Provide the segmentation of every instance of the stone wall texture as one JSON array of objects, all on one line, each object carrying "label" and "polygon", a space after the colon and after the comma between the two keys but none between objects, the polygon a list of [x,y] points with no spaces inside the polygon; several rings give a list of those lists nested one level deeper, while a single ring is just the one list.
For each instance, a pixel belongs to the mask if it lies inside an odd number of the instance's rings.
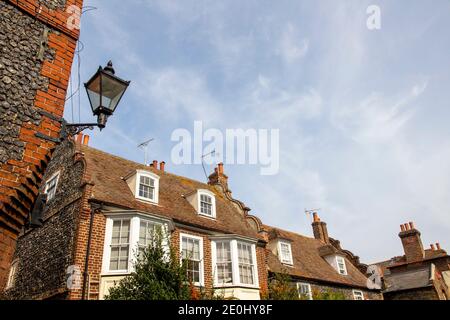
[{"label": "stone wall texture", "polygon": [[[65,9],[72,4],[82,8],[82,0],[0,0],[0,253],[0,292],[3,291],[11,264],[17,238],[29,218],[30,212],[38,195],[45,171],[55,149],[60,133],[67,88],[77,41],[79,36],[79,30],[69,27],[68,21],[72,14]],[[47,138],[37,137],[37,132]]]},{"label": "stone wall texture", "polygon": [[55,197],[46,207],[44,213],[44,222],[41,228],[27,230],[18,238],[16,254],[13,261],[18,263],[16,274],[13,287],[5,292],[8,298],[15,299],[44,299],[65,296],[68,292],[66,284],[66,271],[68,267],[74,264],[74,252],[77,227],[80,217],[83,192],[81,185],[84,173],[84,162],[74,159],[73,143],[67,141],[57,149],[45,175],[44,181],[56,174],[60,176]]},{"label": "stone wall texture", "polygon": [[[37,90],[47,91],[48,85],[48,79],[39,74],[42,67],[42,61],[37,57],[41,44],[41,39],[44,35],[45,24],[23,13],[12,5],[4,4],[0,9],[0,80],[1,84],[0,89],[0,165],[9,160],[22,160],[25,143],[18,138],[23,123],[31,122],[38,126],[41,118],[34,105]],[[54,60],[51,50],[46,49],[45,54],[49,60]]]}]

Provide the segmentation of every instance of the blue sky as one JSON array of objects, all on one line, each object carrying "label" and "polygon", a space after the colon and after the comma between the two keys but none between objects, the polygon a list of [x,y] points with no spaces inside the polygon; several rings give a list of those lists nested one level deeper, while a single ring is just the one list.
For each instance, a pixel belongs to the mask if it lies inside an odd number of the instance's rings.
[{"label": "blue sky", "polygon": [[[450,251],[450,127],[448,123],[450,116],[450,36],[450,2],[445,0],[421,1],[365,1],[355,0],[285,1],[129,0],[86,0],[84,5],[98,8],[84,14],[82,20],[81,80],[86,81],[100,64],[113,60],[118,75],[133,81],[126,96],[102,133],[92,133],[91,146],[140,162],[144,153],[135,146],[149,138],[156,138],[150,148],[150,158],[167,161],[167,171],[204,181],[202,166],[189,165],[177,166],[170,163],[170,155],[175,143],[170,140],[172,132],[179,127],[193,130],[194,120],[202,120],[205,127],[223,130],[230,128],[280,129],[280,173],[274,176],[261,176],[259,166],[226,166],[234,196],[243,201],[266,223],[311,236],[311,219],[303,213],[305,209],[321,208],[321,216],[328,224],[330,234],[368,263],[403,253],[398,233],[400,224],[414,220],[421,231],[425,247],[438,241]],[[382,30],[368,31],[366,9],[371,4],[381,6]],[[74,98],[75,120],[92,121],[84,89],[81,93],[81,116],[78,112],[78,100]],[[71,102],[67,104],[66,119],[72,120]],[[77,80],[75,66],[73,74],[75,88]]]}]

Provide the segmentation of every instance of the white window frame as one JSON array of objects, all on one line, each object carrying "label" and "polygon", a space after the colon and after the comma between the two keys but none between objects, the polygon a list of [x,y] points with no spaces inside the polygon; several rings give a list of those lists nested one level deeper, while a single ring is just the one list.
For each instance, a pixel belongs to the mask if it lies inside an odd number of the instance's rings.
[{"label": "white window frame", "polygon": [[[259,284],[258,263],[256,253],[256,242],[250,241],[248,239],[232,238],[218,238],[216,239],[212,239],[211,244],[212,267],[214,280],[214,287],[219,288],[239,287],[254,288],[259,288]],[[218,277],[216,265],[217,258],[216,245],[217,242],[230,242],[230,246],[232,262],[232,273],[233,279],[232,283],[222,284],[218,283]],[[240,282],[238,248],[237,244],[240,242],[251,246],[253,265],[253,284],[245,284]]]},{"label": "white window frame", "polygon": [[[54,174],[46,181],[45,186],[44,193],[47,194],[47,202],[51,201],[52,200],[56,197],[60,175],[60,171],[59,171]],[[54,181],[55,180],[54,194],[50,197],[50,194],[48,194],[48,190],[49,188],[50,182]]]},{"label": "white window frame", "polygon": [[[104,248],[103,252],[102,267],[102,276],[115,275],[119,276],[122,275],[128,275],[134,271],[134,265],[136,262],[136,255],[139,251],[139,238],[140,224],[141,220],[145,220],[155,224],[155,226],[160,226],[164,237],[168,236],[168,223],[150,216],[145,216],[147,215],[132,213],[134,214],[120,214],[111,216],[107,216],[105,234]],[[111,249],[113,225],[115,220],[123,220],[128,218],[130,221],[130,236],[129,245],[128,268],[123,270],[110,270]],[[164,243],[168,251],[169,243]]]},{"label": "white window frame", "polygon": [[308,293],[307,295],[309,300],[313,300],[313,298],[311,284],[303,282],[298,282],[297,285],[297,290],[300,298],[301,298],[301,294],[300,289],[301,286],[307,286],[308,288]]},{"label": "white window frame", "polygon": [[[216,218],[216,203],[215,194],[212,192],[208,190],[204,190],[202,189],[197,191],[197,201],[198,213],[201,217],[202,216],[214,219]],[[203,195],[207,196],[211,198],[212,206],[211,211],[211,215],[206,214],[201,212],[201,195]]]},{"label": "white window frame", "polygon": [[[136,175],[136,179],[135,194],[136,199],[144,201],[149,203],[158,204],[159,202],[159,183],[160,177],[157,175],[153,173],[148,171],[138,170]],[[154,181],[154,199],[150,199],[139,195],[140,182],[140,178],[143,176],[144,177],[148,177]]]},{"label": "white window frame", "polygon": [[10,269],[8,276],[7,283],[5,289],[6,290],[10,289],[14,286],[17,273],[18,264],[19,264],[18,260],[16,260],[11,264]]},{"label": "white window frame", "polygon": [[[345,258],[340,256],[336,256],[335,258],[336,262],[336,266],[337,270],[340,275],[348,275],[346,264],[346,262]],[[340,268],[340,265],[341,261],[343,265],[343,269]]]},{"label": "white window frame", "polygon": [[201,237],[188,234],[184,233],[180,233],[180,260],[182,263],[182,243],[184,238],[192,239],[200,241],[199,242],[200,249],[199,272],[199,282],[195,282],[193,283],[195,286],[202,287],[204,286],[204,255],[203,238]]},{"label": "white window frame", "polygon": [[[353,296],[354,300],[365,300],[364,292],[360,290],[353,290]],[[357,299],[357,296],[361,297],[361,299]]]},{"label": "white window frame", "polygon": [[[286,241],[278,241],[278,254],[280,262],[284,264],[292,266],[293,265],[293,261],[292,246],[290,242]],[[285,260],[282,253],[282,245],[287,245],[289,249],[289,260]]]}]

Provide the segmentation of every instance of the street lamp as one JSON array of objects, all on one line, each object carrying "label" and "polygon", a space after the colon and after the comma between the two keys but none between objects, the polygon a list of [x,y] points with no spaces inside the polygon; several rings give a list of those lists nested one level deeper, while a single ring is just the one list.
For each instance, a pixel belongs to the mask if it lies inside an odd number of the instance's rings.
[{"label": "street lamp", "polygon": [[84,130],[97,127],[101,130],[105,128],[108,118],[113,114],[130,83],[130,81],[126,81],[116,76],[115,73],[112,62],[110,60],[105,68],[99,67],[99,69],[85,85],[91,107],[94,115],[97,116],[97,123],[65,124],[67,133],[72,136],[76,135]]}]

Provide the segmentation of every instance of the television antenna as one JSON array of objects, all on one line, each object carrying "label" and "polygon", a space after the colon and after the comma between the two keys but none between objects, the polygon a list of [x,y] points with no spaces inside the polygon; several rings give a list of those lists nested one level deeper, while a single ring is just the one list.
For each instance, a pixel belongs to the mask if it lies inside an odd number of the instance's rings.
[{"label": "television antenna", "polygon": [[203,170],[206,178],[206,180],[208,180],[208,176],[206,170],[204,160],[206,157],[211,156],[216,157],[214,156],[219,156],[219,153],[216,153],[216,152],[215,148],[213,151],[207,154],[203,155],[201,159],[202,165]]},{"label": "television antenna", "polygon": [[311,217],[311,221],[313,219],[312,217],[314,213],[319,213],[317,212],[321,211],[320,207],[319,209],[310,209],[312,210],[305,209],[305,213],[306,215]]},{"label": "television antenna", "polygon": [[155,140],[155,139],[152,138],[138,145],[137,147],[144,150],[144,165],[147,166],[148,166],[148,150],[149,144]]}]

